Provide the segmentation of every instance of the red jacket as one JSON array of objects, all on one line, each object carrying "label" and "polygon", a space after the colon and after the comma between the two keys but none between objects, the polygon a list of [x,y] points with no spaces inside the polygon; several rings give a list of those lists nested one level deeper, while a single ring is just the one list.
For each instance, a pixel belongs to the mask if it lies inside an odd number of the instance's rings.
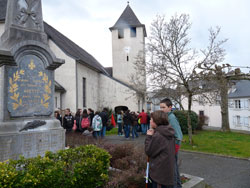
[{"label": "red jacket", "polygon": [[143,112],[141,112],[138,117],[138,118],[142,119],[140,121],[141,124],[147,124],[147,114]]}]

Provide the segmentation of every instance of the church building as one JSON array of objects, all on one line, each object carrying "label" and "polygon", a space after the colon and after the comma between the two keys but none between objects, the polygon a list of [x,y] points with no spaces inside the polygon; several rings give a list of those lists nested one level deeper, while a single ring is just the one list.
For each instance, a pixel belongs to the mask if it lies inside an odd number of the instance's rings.
[{"label": "church building", "polygon": [[[44,30],[47,35],[48,44],[51,50],[55,55],[58,58],[65,60],[64,64],[55,70],[55,94],[54,103],[55,109],[63,109],[70,108],[74,113],[78,109],[91,108],[95,110],[100,110],[104,107],[115,109],[115,107],[121,106],[125,106],[134,111],[140,111],[146,107],[145,100],[142,96],[137,95],[138,91],[130,82],[130,75],[135,73],[134,64],[136,56],[140,53],[144,53],[146,32],[145,25],[142,25],[129,5],[127,6],[115,24],[110,28],[112,39],[112,45],[113,67],[106,68],[90,54],[61,33],[48,23],[44,22]],[[0,36],[4,33],[7,2],[7,0],[0,0]]]}]

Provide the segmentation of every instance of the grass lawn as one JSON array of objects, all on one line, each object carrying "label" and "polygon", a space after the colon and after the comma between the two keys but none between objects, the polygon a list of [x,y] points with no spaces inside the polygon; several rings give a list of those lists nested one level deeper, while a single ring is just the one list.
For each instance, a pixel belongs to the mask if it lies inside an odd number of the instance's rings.
[{"label": "grass lawn", "polygon": [[112,128],[110,131],[106,131],[106,135],[117,135],[118,133],[118,127],[116,127]]},{"label": "grass lawn", "polygon": [[246,158],[250,158],[250,135],[246,134],[237,133],[231,132],[209,131],[199,131],[194,134],[193,135],[193,146],[189,145],[188,142],[188,135],[184,135],[183,141],[182,144],[181,149],[193,151],[197,151],[209,153],[213,153],[231,156],[238,157]]}]

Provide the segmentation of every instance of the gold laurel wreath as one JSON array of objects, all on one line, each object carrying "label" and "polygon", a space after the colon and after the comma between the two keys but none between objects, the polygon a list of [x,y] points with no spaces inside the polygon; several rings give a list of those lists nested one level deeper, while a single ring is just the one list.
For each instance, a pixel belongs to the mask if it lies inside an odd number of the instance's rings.
[{"label": "gold laurel wreath", "polygon": [[41,98],[41,104],[46,108],[48,108],[49,104],[48,100],[52,97],[49,96],[50,93],[51,95],[51,79],[49,82],[48,77],[46,74],[47,73],[39,72],[39,77],[43,77],[42,79],[45,84],[44,88],[46,93],[44,95],[43,93],[43,98]]},{"label": "gold laurel wreath", "polygon": [[11,99],[15,101],[15,102],[12,103],[12,106],[15,111],[19,106],[22,106],[22,99],[19,99],[19,92],[16,91],[18,91],[18,87],[19,87],[17,83],[20,79],[20,75],[24,75],[24,70],[20,70],[20,71],[17,70],[14,74],[13,72],[13,77],[11,77],[9,78],[9,82],[10,86],[9,91],[12,95],[10,97]]}]

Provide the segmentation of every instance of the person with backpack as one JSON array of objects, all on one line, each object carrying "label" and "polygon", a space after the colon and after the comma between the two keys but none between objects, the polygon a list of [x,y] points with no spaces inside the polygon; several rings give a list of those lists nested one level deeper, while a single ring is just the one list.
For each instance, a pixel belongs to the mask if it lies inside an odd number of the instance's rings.
[{"label": "person with backpack", "polygon": [[87,112],[87,111],[88,110],[84,109],[82,114],[81,121],[81,129],[82,131],[80,132],[84,132],[85,131],[90,127],[90,123],[89,118]]},{"label": "person with backpack", "polygon": [[122,111],[118,111],[117,118],[118,131],[118,135],[121,136],[123,135],[122,127],[124,126],[122,126],[123,120],[123,116],[121,112]]},{"label": "person with backpack", "polygon": [[101,135],[102,125],[103,127],[102,122],[102,120],[100,116],[98,111],[96,111],[95,116],[94,116],[92,121],[93,135],[95,139],[96,137],[96,139],[100,137]]}]

